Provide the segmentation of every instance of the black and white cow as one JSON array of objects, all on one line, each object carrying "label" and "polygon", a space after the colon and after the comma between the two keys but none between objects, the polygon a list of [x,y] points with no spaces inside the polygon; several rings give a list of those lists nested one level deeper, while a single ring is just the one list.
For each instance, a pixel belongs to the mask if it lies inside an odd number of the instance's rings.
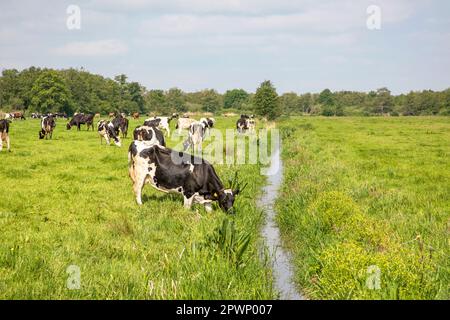
[{"label": "black and white cow", "polygon": [[176,129],[178,130],[178,134],[181,135],[183,129],[189,129],[191,124],[198,121],[192,118],[182,117],[177,120]]},{"label": "black and white cow", "polygon": [[237,120],[236,126],[238,133],[247,133],[245,132],[253,133],[255,129],[255,122],[254,117],[253,115],[247,116],[249,115],[241,115],[240,119]]},{"label": "black and white cow", "polygon": [[114,125],[111,121],[101,120],[97,123],[97,130],[100,136],[101,145],[102,143],[103,137],[108,145],[110,145],[111,138],[114,142],[116,146],[121,147],[121,142],[119,137],[115,129]]},{"label": "black and white cow", "polygon": [[160,130],[155,127],[151,126],[139,126],[137,127],[136,127],[133,133],[133,139],[136,141],[146,141],[151,144],[157,144],[162,146],[166,146],[165,142],[164,135]]},{"label": "black and white cow", "polygon": [[10,146],[9,127],[10,121],[6,119],[2,119],[1,121],[0,119],[0,152],[2,151],[3,147],[3,143],[6,143],[7,149],[9,152],[10,150]]},{"label": "black and white cow", "polygon": [[39,133],[39,139],[48,139],[49,136],[50,138],[51,140],[53,131],[56,126],[56,123],[54,118],[52,117],[54,116],[46,116],[41,119],[41,129]]},{"label": "black and white cow", "polygon": [[118,115],[120,116],[114,118],[112,121],[113,124],[116,131],[116,134],[119,135],[119,130],[122,134],[122,138],[126,138],[127,136],[129,121],[126,117],[123,116],[123,114]]},{"label": "black and white cow", "polygon": [[142,204],[141,196],[143,187],[147,183],[151,184],[154,188],[167,193],[172,192],[182,194],[184,198],[184,204],[185,208],[191,208],[192,204],[197,203],[204,204],[206,211],[212,211],[212,201],[217,201],[221,209],[227,212],[231,212],[234,204],[235,198],[242,190],[236,180],[236,188],[225,188],[215,171],[212,165],[203,159],[199,158],[163,147],[156,145],[145,148],[144,141],[138,146],[135,141],[130,145],[129,152],[129,174],[133,182],[133,189],[138,205]]},{"label": "black and white cow", "polygon": [[199,153],[200,153],[202,149],[202,145],[204,137],[206,132],[207,126],[205,122],[202,122],[198,121],[200,122],[195,122],[190,125],[188,138],[184,143],[184,151],[185,151],[190,147],[191,147],[193,152],[198,149]]},{"label": "black and white cow", "polygon": [[168,137],[169,135],[170,137],[170,121],[175,118],[178,118],[178,114],[173,113],[172,116],[168,117],[163,117],[157,116],[159,117],[153,117],[149,118],[144,121],[144,125],[157,127],[161,129],[166,131]]},{"label": "black and white cow", "polygon": [[94,130],[94,115],[92,114],[88,114],[86,115],[82,113],[76,113],[71,120],[67,123],[66,128],[67,126],[67,130],[70,130],[72,126],[77,126],[78,131],[82,130],[80,128],[81,124],[85,124],[87,125],[87,129],[89,132],[89,128],[93,128],[91,129]]},{"label": "black and white cow", "polygon": [[214,127],[215,121],[215,119],[213,118],[201,118],[199,121],[204,123],[206,128],[205,135],[208,135],[210,133],[210,129]]}]

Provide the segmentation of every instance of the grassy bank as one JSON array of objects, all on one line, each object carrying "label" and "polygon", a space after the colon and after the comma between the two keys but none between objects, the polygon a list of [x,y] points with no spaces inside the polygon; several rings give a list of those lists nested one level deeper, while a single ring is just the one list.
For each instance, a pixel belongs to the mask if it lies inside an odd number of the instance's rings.
[{"label": "grassy bank", "polygon": [[293,253],[296,270],[296,281],[309,297],[315,299],[449,299],[448,228],[450,209],[450,118],[429,117],[411,118],[299,118],[282,121],[280,125],[283,137],[283,157],[285,161],[285,183],[277,204],[278,219],[286,244]]},{"label": "grassy bank", "polygon": [[[223,182],[233,177],[235,170],[239,169],[241,179],[250,183],[243,194],[236,201],[236,216],[227,216],[218,209],[209,214],[199,205],[191,211],[182,208],[182,197],[160,193],[149,186],[144,187],[144,206],[138,207],[135,202],[127,169],[127,148],[132,139],[125,139],[123,148],[101,146],[97,133],[65,129],[65,120],[58,120],[52,141],[38,140],[39,120],[14,121],[11,126],[12,153],[0,152],[2,189],[0,197],[0,298],[25,299],[204,299],[273,299],[270,268],[260,261],[257,252],[260,241],[259,231],[263,216],[255,205],[255,197],[264,181],[257,165],[232,166],[220,165],[215,166]],[[80,268],[81,286],[80,290],[69,290],[66,285],[69,278],[67,267],[74,264]],[[220,118],[216,126],[221,129],[234,127],[235,119]],[[130,130],[141,122],[131,121]]]}]

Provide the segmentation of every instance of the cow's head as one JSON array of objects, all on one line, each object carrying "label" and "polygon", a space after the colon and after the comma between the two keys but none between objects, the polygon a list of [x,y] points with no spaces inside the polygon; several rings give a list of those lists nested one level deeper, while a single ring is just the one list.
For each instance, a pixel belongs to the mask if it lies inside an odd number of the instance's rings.
[{"label": "cow's head", "polygon": [[230,188],[220,191],[218,195],[218,203],[221,209],[228,213],[233,214],[234,212],[234,208],[233,208],[236,197],[238,195],[244,190],[247,185],[247,182],[245,185],[241,186],[240,182],[238,180],[238,174],[236,171],[234,179],[229,181],[230,183]]},{"label": "cow's head", "polygon": [[43,139],[45,136],[45,132],[46,131],[42,130],[40,131],[39,132],[39,139]]},{"label": "cow's head", "polygon": [[67,130],[69,130],[71,129],[71,126],[70,121],[69,124],[68,122],[66,126]]}]

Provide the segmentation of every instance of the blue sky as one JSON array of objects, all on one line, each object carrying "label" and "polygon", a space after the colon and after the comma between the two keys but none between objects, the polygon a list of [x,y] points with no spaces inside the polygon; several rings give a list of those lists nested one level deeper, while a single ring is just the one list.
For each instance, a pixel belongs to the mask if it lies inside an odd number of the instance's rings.
[{"label": "blue sky", "polygon": [[[88,71],[110,77],[124,72],[133,81],[138,81],[149,89],[178,87],[186,91],[214,88],[221,92],[233,88],[242,88],[253,92],[262,80],[271,79],[280,92],[317,92],[323,89],[367,91],[386,86],[396,93],[427,89],[440,90],[450,87],[450,2],[434,0],[343,0],[339,1],[287,0],[233,0],[225,1],[203,0],[156,0],[42,1],[0,0],[0,68],[14,68],[21,69],[31,66],[60,68],[83,67]],[[77,5],[81,11],[81,29],[71,31],[66,27],[67,7],[71,4]],[[366,25],[368,15],[366,11],[369,5],[377,5],[381,10],[381,30],[369,30]]]}]

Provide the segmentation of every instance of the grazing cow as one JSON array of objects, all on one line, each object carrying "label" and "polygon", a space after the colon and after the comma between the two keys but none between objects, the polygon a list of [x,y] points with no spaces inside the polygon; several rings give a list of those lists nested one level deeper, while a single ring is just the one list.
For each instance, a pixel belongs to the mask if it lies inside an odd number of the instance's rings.
[{"label": "grazing cow", "polygon": [[201,118],[199,121],[205,124],[206,132],[205,130],[205,135],[208,134],[209,134],[211,127],[212,129],[215,123],[215,119],[213,118]]},{"label": "grazing cow", "polygon": [[183,129],[189,129],[192,123],[196,122],[196,120],[195,119],[183,117],[184,118],[180,118],[177,120],[176,129],[178,129],[178,134],[182,134],[181,133]]},{"label": "grazing cow", "polygon": [[23,112],[13,112],[12,114],[11,112],[11,117],[14,119],[18,119],[25,120],[25,117]]},{"label": "grazing cow", "polygon": [[167,135],[170,136],[170,121],[173,119],[178,117],[178,114],[174,114],[170,117],[153,117],[149,118],[144,121],[144,125],[149,126],[154,126],[166,131]]},{"label": "grazing cow", "polygon": [[103,137],[108,145],[110,145],[110,139],[114,139],[113,140],[116,146],[121,147],[121,142],[119,137],[116,133],[116,131],[114,127],[114,125],[111,121],[101,120],[97,123],[97,130],[100,136],[101,145],[102,143]]},{"label": "grazing cow", "polygon": [[10,151],[10,144],[9,131],[9,127],[10,121],[6,119],[2,119],[4,120],[0,120],[0,150],[1,152],[3,148],[3,144],[5,141],[7,148],[7,150]]},{"label": "grazing cow", "polygon": [[[184,198],[184,204],[185,208],[191,208],[192,204],[197,203],[204,204],[206,211],[212,211],[212,202],[217,201],[221,209],[227,212],[231,213],[233,208],[235,197],[242,191],[236,179],[230,188],[226,189],[217,175],[212,165],[207,162],[206,160],[156,145],[145,148],[143,142],[137,145],[135,140],[130,146],[128,155],[129,161],[129,175],[133,182],[133,189],[138,205],[142,204],[141,194],[143,188],[146,183],[150,183],[154,188],[164,192],[173,192],[182,194]],[[173,161],[173,159],[180,159],[180,161]],[[233,185],[237,186],[233,191]]]},{"label": "grazing cow", "polygon": [[249,115],[241,115],[240,120],[239,118],[236,124],[237,130],[240,133],[245,133],[248,131],[249,133],[253,133],[255,129],[255,122],[254,117],[253,115],[247,116]]},{"label": "grazing cow", "polygon": [[120,116],[113,119],[112,122],[116,131],[116,134],[119,135],[119,130],[122,134],[122,138],[126,138],[127,136],[129,121],[129,120],[121,115]]},{"label": "grazing cow", "polygon": [[156,127],[150,126],[139,126],[137,127],[136,127],[133,133],[133,139],[136,141],[146,141],[152,144],[157,144],[162,146],[166,146],[164,136],[162,132],[158,129]]},{"label": "grazing cow", "polygon": [[193,152],[197,149],[199,153],[200,153],[202,149],[202,145],[206,130],[206,126],[204,122],[194,122],[196,123],[192,123],[189,129],[189,134],[188,138],[184,143],[184,151],[185,151],[190,147],[191,147]]},{"label": "grazing cow", "polygon": [[39,133],[39,139],[48,139],[49,136],[50,138],[51,140],[53,131],[56,126],[56,123],[53,117],[54,116],[46,116],[41,119],[41,130]]},{"label": "grazing cow", "polygon": [[140,115],[138,112],[134,112],[132,115],[133,119],[139,119]]},{"label": "grazing cow", "polygon": [[86,115],[82,113],[76,113],[70,121],[66,126],[68,131],[69,130],[70,130],[72,126],[77,126],[77,130],[80,131],[80,127],[83,123],[87,125],[87,128],[88,132],[91,127],[93,131],[94,129],[94,123],[93,125],[94,115],[92,114],[88,114]]}]

